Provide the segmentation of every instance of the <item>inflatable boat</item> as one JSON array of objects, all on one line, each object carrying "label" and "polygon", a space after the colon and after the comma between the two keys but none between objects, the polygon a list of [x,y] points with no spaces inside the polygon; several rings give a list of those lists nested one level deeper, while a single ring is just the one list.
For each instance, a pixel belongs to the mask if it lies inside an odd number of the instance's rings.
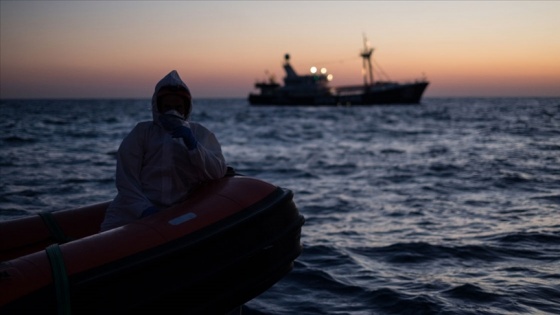
[{"label": "inflatable boat", "polygon": [[265,291],[289,272],[301,251],[300,234],[304,219],[294,203],[292,191],[249,177],[235,176],[204,184],[189,199],[178,205],[124,226],[100,233],[99,227],[109,202],[75,209],[59,211],[8,221],[0,222],[0,314],[191,314],[195,313],[216,314],[229,312]]}]

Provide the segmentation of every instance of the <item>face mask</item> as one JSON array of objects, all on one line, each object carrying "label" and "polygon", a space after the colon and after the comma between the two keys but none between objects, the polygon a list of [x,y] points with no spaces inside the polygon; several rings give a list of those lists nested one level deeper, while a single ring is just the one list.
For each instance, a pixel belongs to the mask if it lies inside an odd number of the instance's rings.
[{"label": "face mask", "polygon": [[164,113],[166,115],[170,115],[178,117],[182,119],[184,119],[184,116],[179,112],[175,110],[169,110]]}]

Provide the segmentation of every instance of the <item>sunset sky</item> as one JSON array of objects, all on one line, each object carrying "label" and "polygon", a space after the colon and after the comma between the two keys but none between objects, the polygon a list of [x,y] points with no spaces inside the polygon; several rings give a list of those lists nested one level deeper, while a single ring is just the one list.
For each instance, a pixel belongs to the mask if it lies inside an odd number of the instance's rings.
[{"label": "sunset sky", "polygon": [[0,7],[0,98],[149,98],[156,82],[171,70],[176,69],[189,86],[194,97],[246,97],[257,80],[266,79],[266,70],[280,80],[285,76],[282,67],[284,53],[290,53],[293,67],[300,73],[308,73],[310,66],[325,67],[334,77],[333,86],[362,83],[360,52],[364,33],[375,50],[373,59],[392,80],[407,81],[425,76],[431,83],[426,92],[426,97],[467,96],[560,96],[560,1],[168,1],[2,1]]}]

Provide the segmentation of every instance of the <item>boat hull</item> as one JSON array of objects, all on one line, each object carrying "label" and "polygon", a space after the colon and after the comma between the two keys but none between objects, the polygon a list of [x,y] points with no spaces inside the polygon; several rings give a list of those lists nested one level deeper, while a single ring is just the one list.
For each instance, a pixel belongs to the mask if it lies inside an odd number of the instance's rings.
[{"label": "boat hull", "polygon": [[416,82],[414,83],[400,84],[378,84],[368,89],[361,86],[342,87],[337,89],[338,93],[329,95],[321,95],[295,96],[280,92],[276,93],[258,94],[249,94],[248,100],[251,105],[260,106],[272,105],[301,106],[316,106],[373,105],[404,104],[419,104],[429,82]]},{"label": "boat hull", "polygon": [[[294,260],[301,253],[300,234],[304,220],[294,203],[291,191],[249,178],[228,178],[203,188],[196,198],[133,224],[73,241],[60,246],[65,262],[70,286],[71,308],[74,313],[102,314],[175,313],[224,313],[239,306],[263,292],[292,270]],[[30,288],[34,270],[29,271],[29,261],[48,274],[48,263],[43,250],[2,263],[0,272],[11,281],[0,281],[0,291],[19,291],[16,296],[0,298],[0,313],[56,313],[58,308],[55,296],[55,285],[50,274],[43,281],[39,275],[35,280],[41,285]],[[165,230],[170,225],[183,226],[173,231]],[[206,199],[200,195],[213,196]]]}]

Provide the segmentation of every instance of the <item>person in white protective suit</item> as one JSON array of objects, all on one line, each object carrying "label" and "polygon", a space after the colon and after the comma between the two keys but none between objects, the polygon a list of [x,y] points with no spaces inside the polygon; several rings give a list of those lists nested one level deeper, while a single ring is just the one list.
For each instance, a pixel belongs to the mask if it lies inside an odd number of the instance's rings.
[{"label": "person in white protective suit", "polygon": [[219,143],[213,133],[199,123],[189,121],[192,105],[192,99],[189,89],[174,70],[157,83],[152,99],[152,107],[153,121],[146,121],[138,123],[122,142],[117,152],[116,183],[118,193],[107,209],[105,218],[101,225],[102,232],[117,227],[162,210],[184,200],[196,185],[203,182],[221,178],[225,176],[227,168]]}]

